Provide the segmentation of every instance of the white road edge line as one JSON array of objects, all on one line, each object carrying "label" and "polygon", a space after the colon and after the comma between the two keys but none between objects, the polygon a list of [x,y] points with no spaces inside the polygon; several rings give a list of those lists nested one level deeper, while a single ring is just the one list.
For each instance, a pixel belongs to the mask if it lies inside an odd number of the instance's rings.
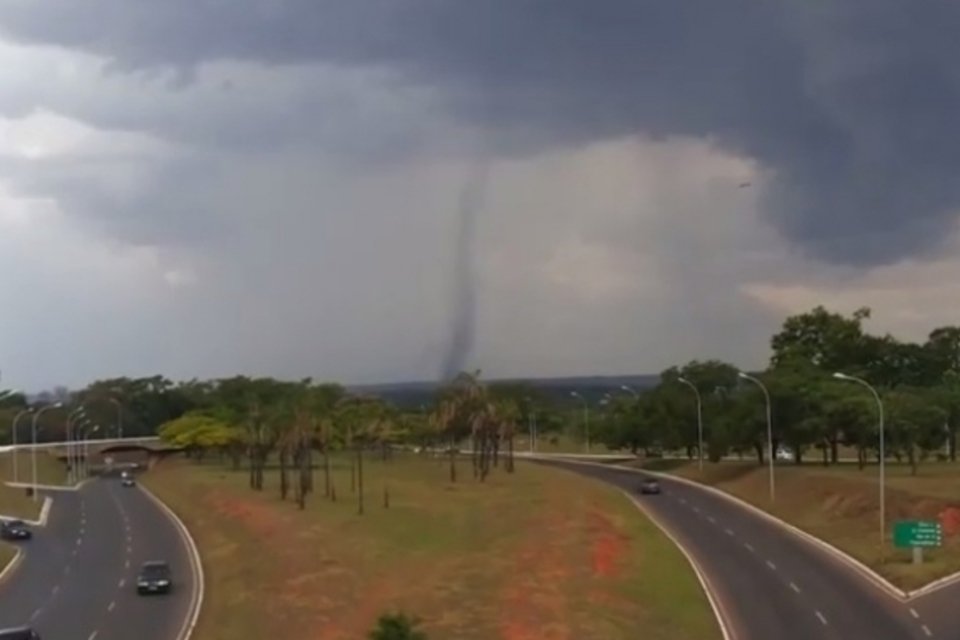
[{"label": "white road edge line", "polygon": [[2,571],[0,571],[0,583],[2,583],[11,576],[22,561],[25,554],[21,549],[17,548],[15,552],[14,556]]},{"label": "white road edge line", "polygon": [[823,625],[827,625],[828,624],[826,619],[823,615],[819,610],[815,611],[816,615]]},{"label": "white road edge line", "polygon": [[[191,570],[194,574],[194,593],[191,599],[191,611],[185,619],[180,631],[177,636],[177,640],[189,640],[196,626],[203,604],[205,590],[204,573],[201,558],[196,544],[186,526],[177,514],[145,487],[140,485],[142,493],[156,503],[169,519],[174,523],[187,547],[191,565]],[[725,633],[724,640],[732,640]]]},{"label": "white road edge line", "polygon": [[[938,579],[918,589],[907,592],[895,586],[875,571],[860,561],[833,545],[733,495],[711,486],[675,475],[613,463],[601,463],[564,457],[557,457],[564,462],[593,466],[647,475],[686,485],[715,495],[740,506],[746,510],[792,533],[833,557],[866,579],[883,592],[902,602],[907,602],[954,584],[960,582],[960,572]],[[551,456],[539,456],[543,459],[550,460]],[[524,457],[536,459],[538,455]]]},{"label": "white road edge line", "polygon": [[621,490],[624,496],[660,530],[679,550],[693,570],[707,598],[716,619],[724,640],[733,640],[737,637],[731,630],[731,626],[728,620],[728,616],[720,602],[705,572],[693,556],[679,541],[660,521],[657,517],[629,492]]}]

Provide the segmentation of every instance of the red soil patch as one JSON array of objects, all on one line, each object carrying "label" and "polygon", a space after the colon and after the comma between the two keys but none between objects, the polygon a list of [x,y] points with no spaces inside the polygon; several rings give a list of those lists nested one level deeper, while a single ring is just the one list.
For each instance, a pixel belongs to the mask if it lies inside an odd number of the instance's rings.
[{"label": "red soil patch", "polygon": [[590,527],[593,539],[592,550],[592,565],[594,575],[598,577],[611,577],[617,573],[627,546],[626,540],[609,518],[601,512],[593,511],[589,514],[590,522]]},{"label": "red soil patch", "polygon": [[538,533],[526,542],[516,555],[515,564],[519,572],[504,590],[499,621],[501,640],[570,640],[570,631],[560,622],[565,619],[566,600],[564,591],[572,574],[566,565],[562,545],[571,524],[569,520],[563,521],[559,513],[553,513],[551,517],[528,528],[533,532],[550,532],[546,538]]},{"label": "red soil patch", "polygon": [[942,528],[944,534],[950,536],[957,535],[960,531],[960,508],[950,506],[942,510],[938,515]]}]

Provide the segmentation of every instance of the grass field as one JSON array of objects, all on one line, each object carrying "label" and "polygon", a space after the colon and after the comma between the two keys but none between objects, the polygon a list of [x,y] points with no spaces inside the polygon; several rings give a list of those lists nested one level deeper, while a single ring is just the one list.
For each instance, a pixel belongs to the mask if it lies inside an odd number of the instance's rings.
[{"label": "grass field", "polygon": [[[24,488],[9,487],[5,483],[13,479],[13,460],[11,454],[2,454],[0,458],[0,515],[12,516],[28,519],[36,519],[39,515],[42,501],[35,501],[27,496]],[[66,467],[54,457],[42,452],[37,453],[37,473],[38,483],[59,485],[63,484],[66,478]],[[18,456],[19,478],[21,482],[32,482],[32,464],[30,454],[21,452]]]},{"label": "grass field", "polygon": [[[472,479],[468,462],[459,463],[460,482],[450,484],[446,462],[405,453],[388,462],[366,462],[367,514],[358,516],[348,463],[338,459],[333,473],[338,502],[325,499],[322,474],[316,475],[318,494],[311,496],[305,512],[279,500],[277,473],[268,471],[266,492],[249,491],[246,474],[212,463],[200,465],[177,460],[165,461],[142,479],[183,518],[201,548],[208,588],[196,640],[260,640],[266,637],[355,640],[364,637],[381,613],[398,609],[421,618],[431,640],[616,640],[642,637],[648,640],[711,640],[720,634],[696,578],[677,549],[618,491],[567,472],[519,463],[513,476],[496,469],[484,485]],[[389,488],[390,508],[383,508],[383,489]]]},{"label": "grass field", "polygon": [[[770,504],[767,469],[752,462],[736,462],[706,463],[702,476],[695,464],[684,461],[664,460],[647,462],[647,468],[663,470],[715,486],[768,511],[833,544],[861,560],[902,588],[916,588],[945,575],[960,571],[960,465],[948,463],[928,463],[921,465],[918,476],[911,476],[909,466],[887,463],[886,511],[888,540],[885,551],[880,554],[878,468],[875,464],[860,471],[855,463],[826,467],[812,463],[800,466],[785,464],[776,467],[776,502]],[[910,564],[910,551],[893,549],[890,538],[894,521],[904,519],[942,520],[945,538],[943,548],[925,550],[925,563],[919,566]]]}]

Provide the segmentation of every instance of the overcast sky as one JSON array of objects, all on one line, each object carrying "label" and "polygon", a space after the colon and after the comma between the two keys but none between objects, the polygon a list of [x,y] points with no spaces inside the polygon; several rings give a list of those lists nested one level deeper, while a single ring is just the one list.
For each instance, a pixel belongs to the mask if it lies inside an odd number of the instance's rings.
[{"label": "overcast sky", "polygon": [[161,373],[176,379],[247,374],[333,379],[353,383],[435,378],[450,367],[482,368],[488,376],[648,373],[694,358],[718,357],[751,368],[766,362],[769,337],[785,316],[821,303],[841,311],[873,306],[872,330],[920,340],[935,326],[960,322],[960,264],[956,226],[960,188],[960,5],[953,0],[602,0],[350,0],[0,0],[0,363],[5,387],[79,386],[99,377]]}]

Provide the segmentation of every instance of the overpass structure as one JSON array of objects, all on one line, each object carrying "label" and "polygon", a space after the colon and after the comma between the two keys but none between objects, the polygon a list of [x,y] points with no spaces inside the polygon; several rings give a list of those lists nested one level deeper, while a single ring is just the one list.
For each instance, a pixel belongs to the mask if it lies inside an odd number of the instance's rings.
[{"label": "overpass structure", "polygon": [[[164,449],[161,439],[155,436],[148,437],[134,437],[99,439],[89,439],[84,441],[88,447],[94,447],[101,448],[125,445],[142,447],[150,449]],[[57,449],[76,445],[78,440],[46,442],[34,444],[30,443],[19,443],[15,446],[11,445],[0,446],[0,453],[6,453],[14,451],[28,451],[34,449]]]}]

